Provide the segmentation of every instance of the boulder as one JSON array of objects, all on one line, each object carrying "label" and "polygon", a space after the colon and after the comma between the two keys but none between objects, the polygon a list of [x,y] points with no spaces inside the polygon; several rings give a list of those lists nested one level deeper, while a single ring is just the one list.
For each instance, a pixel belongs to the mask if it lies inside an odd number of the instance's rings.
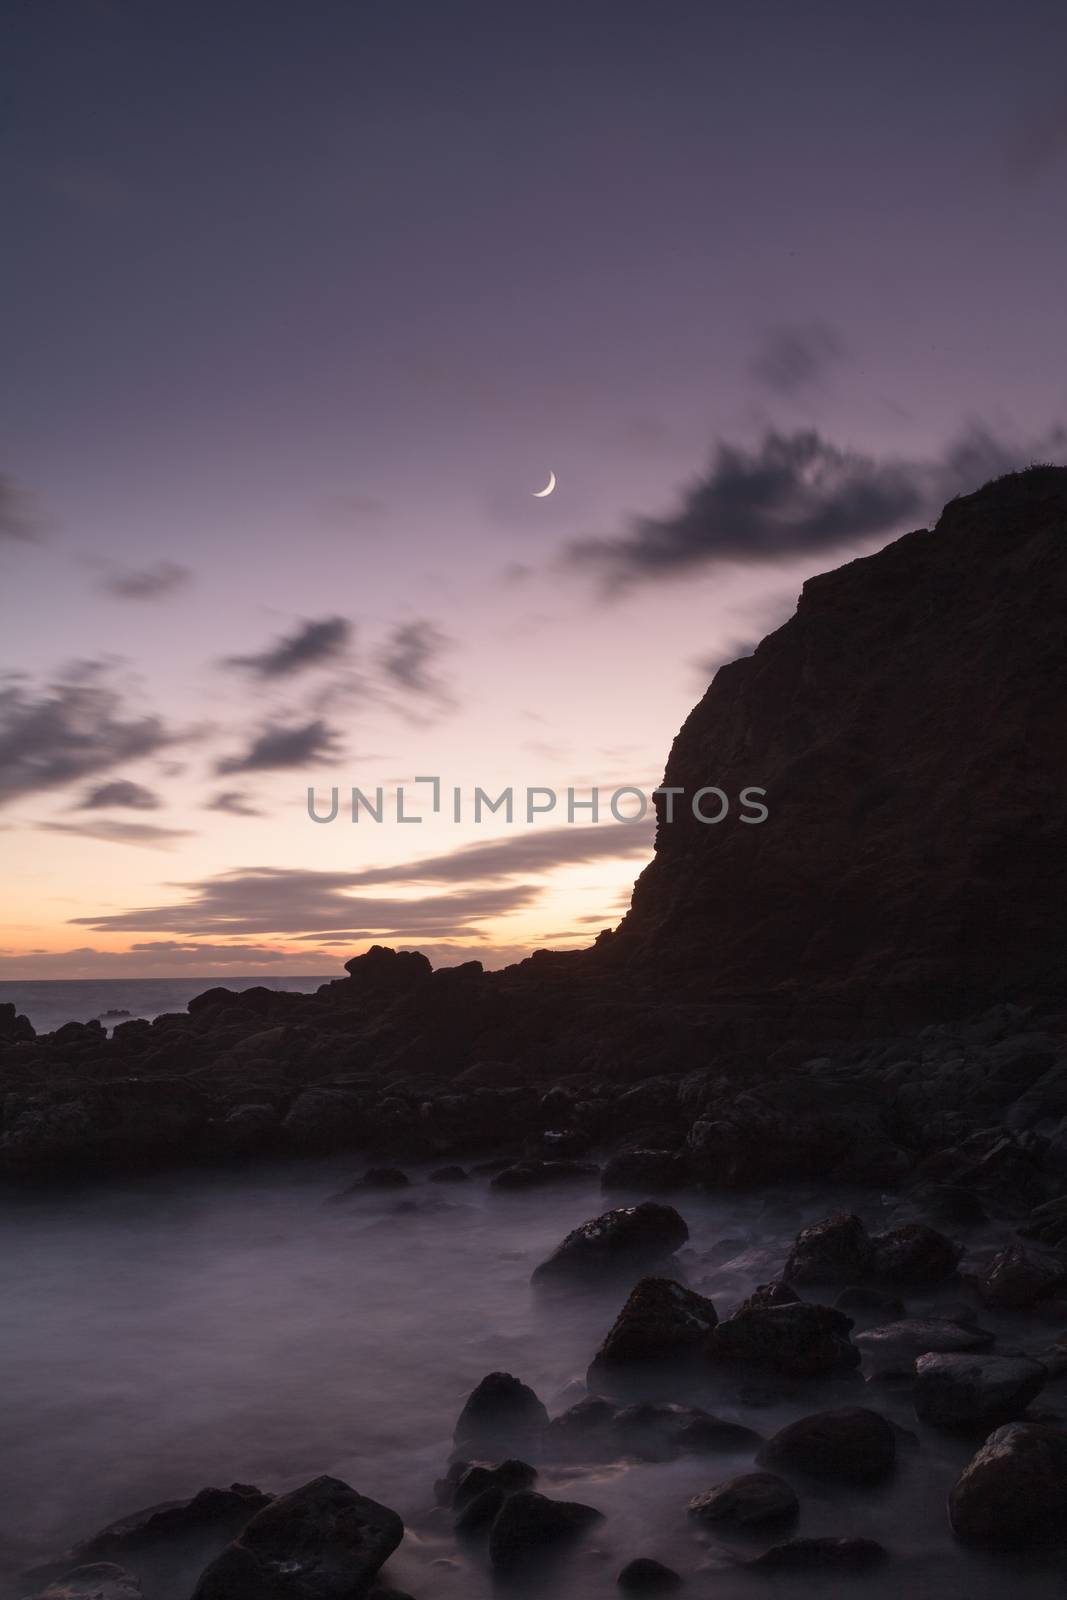
[{"label": "boulder", "polygon": [[830,1307],[800,1302],[740,1312],[713,1328],[704,1345],[708,1360],[765,1367],[792,1377],[811,1377],[852,1370],[860,1363],[860,1353],[850,1339],[851,1319]]},{"label": "boulder", "polygon": [[1048,1377],[1047,1369],[1039,1362],[1026,1357],[928,1353],[917,1359],[913,1402],[917,1416],[922,1420],[944,1428],[992,1427],[1018,1418],[1041,1390]]},{"label": "boulder", "polygon": [[991,1332],[972,1325],[965,1326],[946,1319],[931,1318],[906,1318],[857,1333],[854,1342],[871,1376],[882,1377],[911,1376],[917,1359],[927,1353],[973,1352],[988,1349],[995,1339]]},{"label": "boulder", "polygon": [[617,1584],[624,1592],[634,1594],[653,1594],[667,1592],[681,1586],[682,1578],[675,1570],[651,1558],[635,1558],[618,1573]]},{"label": "boulder", "polygon": [[709,1331],[718,1323],[717,1312],[711,1300],[671,1280],[651,1277],[641,1280],[632,1291],[594,1359],[591,1370],[631,1364],[672,1361],[697,1355]]},{"label": "boulder", "polygon": [[255,1515],[240,1535],[201,1574],[193,1600],[350,1600],[368,1590],[378,1570],[401,1542],[404,1530],[402,1521],[393,1511],[359,1494],[337,1478],[322,1476],[279,1498]]},{"label": "boulder", "polygon": [[1010,1245],[999,1251],[977,1275],[976,1287],[986,1305],[1000,1309],[1026,1309],[1062,1286],[1067,1278],[1064,1263],[1057,1257],[1041,1254],[1019,1245]]},{"label": "boulder", "polygon": [[768,1441],[761,1453],[761,1460],[772,1467],[800,1472],[813,1477],[834,1481],[865,1483],[879,1481],[892,1471],[896,1457],[896,1434],[890,1423],[878,1413],[863,1407],[848,1407],[824,1411],[799,1419],[783,1428]]},{"label": "boulder", "polygon": [[873,1255],[872,1272],[886,1282],[922,1286],[940,1283],[955,1273],[962,1255],[962,1246],[933,1228],[921,1222],[911,1222],[872,1236]]},{"label": "boulder", "polygon": [[436,1183],[452,1183],[469,1181],[470,1174],[461,1165],[448,1165],[433,1170],[429,1174],[428,1181]]},{"label": "boulder", "polygon": [[650,1192],[663,1192],[681,1187],[686,1182],[688,1174],[684,1157],[675,1151],[665,1149],[633,1148],[615,1154],[606,1162],[601,1175],[601,1185],[604,1190],[626,1189]]},{"label": "boulder", "polygon": [[798,1303],[801,1298],[788,1282],[778,1279],[759,1286],[738,1305],[734,1314],[754,1310],[767,1309],[777,1306]]},{"label": "boulder", "polygon": [[583,1503],[553,1500],[535,1491],[519,1491],[506,1499],[491,1529],[489,1541],[489,1557],[495,1572],[504,1575],[514,1575],[545,1560],[573,1543],[603,1517],[599,1511]]},{"label": "boulder", "polygon": [[459,1510],[487,1490],[498,1489],[506,1494],[531,1487],[537,1478],[537,1471],[532,1465],[517,1459],[507,1459],[492,1467],[479,1464],[469,1465],[456,1482],[452,1499],[453,1508]]},{"label": "boulder", "polygon": [[849,1283],[865,1274],[871,1265],[873,1249],[866,1227],[857,1215],[837,1213],[801,1230],[784,1267],[783,1276],[787,1281],[801,1283]]},{"label": "boulder", "polygon": [[798,1514],[799,1501],[793,1488],[781,1478],[769,1472],[754,1472],[731,1478],[690,1500],[688,1510],[690,1516],[701,1523],[712,1524],[724,1523],[745,1526],[780,1520]]},{"label": "boulder", "polygon": [[366,1136],[366,1113],[361,1098],[346,1091],[330,1089],[308,1089],[296,1096],[284,1120],[285,1137],[297,1152],[313,1154],[324,1153],[353,1148]]},{"label": "boulder", "polygon": [[482,1379],[466,1400],[455,1428],[454,1439],[457,1448],[494,1453],[502,1449],[521,1448],[537,1441],[548,1422],[548,1411],[532,1389],[511,1374],[495,1371]]},{"label": "boulder", "polygon": [[111,1523],[78,1545],[73,1553],[81,1560],[125,1556],[130,1552],[159,1542],[209,1534],[231,1537],[240,1531],[255,1514],[271,1503],[273,1497],[254,1486],[234,1483],[227,1489],[206,1487],[190,1498],[161,1503],[130,1514]]},{"label": "boulder", "polygon": [[598,1176],[600,1169],[595,1164],[572,1160],[561,1159],[557,1160],[533,1160],[517,1163],[502,1170],[490,1180],[490,1187],[503,1190],[524,1190],[568,1182],[585,1181]]},{"label": "boulder", "polygon": [[562,1278],[581,1279],[589,1274],[605,1276],[667,1261],[689,1239],[688,1229],[683,1219],[673,1207],[649,1201],[637,1205],[611,1210],[582,1224],[566,1236],[550,1257],[535,1269],[533,1279]]},{"label": "boulder", "polygon": [[995,1430],[972,1459],[948,1496],[948,1513],[953,1530],[961,1539],[988,1544],[1019,1545],[1062,1539],[1064,1519],[1067,1515],[1067,1433],[1061,1429],[1014,1421]]},{"label": "boulder", "polygon": [[794,1539],[774,1546],[746,1564],[750,1569],[770,1572],[837,1571],[848,1572],[868,1569],[884,1562],[888,1555],[884,1547],[874,1540],[851,1537],[815,1537]]}]

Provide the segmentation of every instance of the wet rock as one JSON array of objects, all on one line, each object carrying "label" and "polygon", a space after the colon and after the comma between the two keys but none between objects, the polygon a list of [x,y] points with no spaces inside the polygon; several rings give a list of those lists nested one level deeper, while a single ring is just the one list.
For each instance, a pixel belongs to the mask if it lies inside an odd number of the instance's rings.
[{"label": "wet rock", "polygon": [[617,1153],[606,1162],[601,1175],[602,1189],[629,1189],[650,1192],[663,1192],[673,1190],[685,1184],[688,1175],[685,1158],[673,1150],[661,1149],[634,1148]]},{"label": "wet rock", "polygon": [[988,1349],[994,1338],[992,1332],[970,1325],[964,1326],[948,1320],[930,1317],[904,1319],[857,1333],[854,1341],[870,1374],[878,1377],[911,1376],[917,1359],[927,1353],[973,1352]]},{"label": "wet rock", "polygon": [[507,1494],[531,1487],[539,1475],[532,1465],[517,1459],[508,1459],[493,1467],[476,1464],[469,1466],[459,1477],[454,1489],[452,1504],[458,1510],[488,1489],[498,1489]]},{"label": "wet rock", "polygon": [[1055,1257],[1039,1254],[1022,1246],[1012,1245],[1000,1250],[976,1277],[976,1287],[986,1305],[1002,1309],[1027,1309],[1062,1286],[1067,1279],[1067,1272],[1062,1261]]},{"label": "wet rock", "polygon": [[1049,1375],[1041,1363],[1026,1357],[929,1353],[917,1360],[913,1401],[916,1413],[920,1419],[945,1428],[992,1427],[1018,1418],[1040,1391]]},{"label": "wet rock", "polygon": [[1012,1545],[1061,1538],[1067,1509],[1067,1431],[1030,1423],[1012,1422],[995,1430],[970,1462],[948,1496],[948,1514],[954,1532],[963,1539],[980,1543]]},{"label": "wet rock", "polygon": [[507,1497],[505,1492],[500,1486],[489,1486],[474,1495],[466,1504],[456,1517],[454,1525],[457,1534],[467,1536],[479,1533],[491,1526],[502,1508]]},{"label": "wet rock", "polygon": [[754,1310],[767,1309],[777,1306],[797,1303],[801,1298],[788,1282],[778,1279],[759,1286],[738,1305],[734,1314]]},{"label": "wet rock", "polygon": [[495,1572],[511,1575],[538,1564],[571,1544],[603,1517],[599,1511],[583,1503],[553,1500],[533,1491],[521,1491],[507,1498],[492,1527],[489,1540],[489,1557]]},{"label": "wet rock", "polygon": [[438,1168],[430,1172],[428,1181],[438,1183],[451,1183],[469,1181],[470,1174],[460,1165],[451,1165]]},{"label": "wet rock", "polygon": [[861,1362],[859,1352],[848,1336],[853,1324],[842,1312],[823,1306],[799,1302],[762,1309],[739,1312],[713,1329],[705,1343],[705,1353],[712,1362],[734,1362],[771,1369],[788,1376],[808,1377],[852,1370]]},{"label": "wet rock", "polygon": [[781,1478],[769,1472],[754,1472],[732,1478],[695,1497],[689,1502],[688,1511],[691,1517],[702,1523],[725,1523],[744,1526],[779,1520],[796,1515],[799,1509],[799,1500],[793,1488]]},{"label": "wet rock", "polygon": [[752,1570],[779,1572],[824,1571],[828,1572],[865,1570],[880,1564],[889,1557],[883,1545],[870,1539],[849,1537],[796,1538],[774,1546],[746,1564]]},{"label": "wet rock", "polygon": [[34,1600],[142,1600],[142,1590],[139,1582],[126,1569],[111,1563],[98,1563],[77,1567],[38,1593]]},{"label": "wet rock", "polygon": [[361,1181],[363,1187],[383,1189],[407,1187],[411,1181],[407,1173],[398,1168],[386,1167],[377,1167],[366,1170]]},{"label": "wet rock", "polygon": [[237,1155],[264,1152],[282,1145],[284,1138],[282,1121],[273,1105],[264,1103],[251,1103],[233,1107],[224,1117],[209,1126],[210,1142],[224,1151]]},{"label": "wet rock", "polygon": [[476,1386],[465,1403],[455,1428],[454,1439],[457,1448],[483,1450],[494,1453],[501,1448],[522,1447],[537,1440],[549,1421],[546,1409],[533,1390],[511,1374],[496,1372],[488,1375]]},{"label": "wet rock", "polygon": [[860,1483],[875,1482],[887,1476],[896,1462],[896,1435],[890,1423],[878,1413],[863,1407],[849,1407],[824,1411],[800,1419],[779,1430],[764,1447],[760,1458],[768,1465],[827,1480]]},{"label": "wet rock", "polygon": [[544,1434],[544,1448],[550,1460],[587,1460],[602,1459],[609,1453],[611,1432],[619,1409],[604,1398],[589,1396],[550,1420]]},{"label": "wet rock", "polygon": [[954,1275],[962,1255],[962,1246],[936,1230],[921,1222],[911,1222],[872,1236],[873,1255],[872,1270],[876,1276],[893,1283],[928,1285],[939,1283]]},{"label": "wet rock", "polygon": [[490,1180],[490,1187],[505,1190],[524,1190],[562,1183],[586,1180],[598,1176],[600,1169],[594,1164],[571,1160],[523,1161],[505,1168]]},{"label": "wet rock", "polygon": [[845,1213],[837,1213],[800,1231],[784,1267],[783,1276],[788,1281],[799,1283],[848,1283],[865,1274],[871,1265],[874,1250],[866,1228],[859,1216]]},{"label": "wet rock", "polygon": [[903,1318],[906,1314],[906,1305],[900,1298],[886,1291],[868,1285],[851,1285],[840,1292],[834,1302],[835,1309],[865,1317],[872,1315],[879,1318]]},{"label": "wet rock", "polygon": [[159,1503],[116,1520],[77,1546],[73,1554],[82,1560],[120,1555],[158,1542],[208,1534],[231,1537],[242,1529],[256,1513],[271,1503],[272,1496],[253,1486],[234,1483],[227,1489],[207,1487],[188,1499]]},{"label": "wet rock", "polygon": [[1025,1222],[1017,1230],[1021,1236],[1057,1247],[1067,1246],[1067,1197],[1057,1197],[1034,1208]]},{"label": "wet rock", "polygon": [[709,1331],[718,1323],[717,1312],[711,1300],[671,1280],[651,1277],[640,1281],[631,1293],[594,1359],[591,1371],[639,1363],[652,1363],[696,1356]]},{"label": "wet rock", "polygon": [[568,1278],[580,1279],[588,1273],[603,1275],[631,1270],[665,1261],[687,1242],[689,1235],[685,1222],[673,1207],[649,1201],[638,1205],[611,1210],[582,1224],[567,1235],[549,1258],[535,1269],[533,1279]]},{"label": "wet rock", "polygon": [[325,1089],[309,1089],[296,1096],[284,1120],[284,1129],[287,1140],[297,1150],[304,1153],[327,1153],[353,1148],[366,1133],[366,1114],[361,1099],[345,1091]]},{"label": "wet rock", "polygon": [[625,1592],[633,1594],[653,1594],[674,1590],[682,1584],[682,1578],[675,1570],[651,1558],[636,1558],[627,1564],[620,1572],[617,1579],[618,1586]]},{"label": "wet rock", "polygon": [[392,1510],[358,1494],[337,1478],[322,1476],[279,1498],[256,1515],[237,1538],[202,1572],[193,1600],[348,1600],[369,1588],[373,1577],[403,1539],[403,1522]]}]

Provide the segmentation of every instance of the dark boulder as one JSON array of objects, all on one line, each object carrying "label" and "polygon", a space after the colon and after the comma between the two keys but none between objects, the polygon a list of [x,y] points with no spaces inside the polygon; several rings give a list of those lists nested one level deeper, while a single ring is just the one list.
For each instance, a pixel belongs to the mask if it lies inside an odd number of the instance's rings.
[{"label": "dark boulder", "polygon": [[795,1516],[799,1509],[799,1500],[791,1486],[781,1478],[769,1472],[754,1472],[732,1478],[695,1497],[688,1503],[689,1516],[702,1523],[711,1524],[724,1523],[739,1526],[748,1526]]},{"label": "dark boulder", "polygon": [[845,1572],[865,1570],[881,1564],[889,1555],[882,1545],[870,1539],[850,1537],[815,1537],[794,1539],[774,1546],[746,1564],[752,1570],[772,1572],[838,1571]]},{"label": "dark boulder", "polygon": [[504,1493],[511,1493],[531,1487],[538,1477],[537,1471],[532,1465],[517,1459],[509,1458],[492,1467],[479,1464],[469,1465],[456,1482],[452,1500],[453,1507],[458,1510],[486,1491],[492,1489],[498,1489]]},{"label": "dark boulder", "polygon": [[73,1553],[81,1560],[122,1555],[158,1542],[208,1534],[231,1537],[242,1529],[254,1515],[271,1503],[272,1496],[253,1486],[234,1483],[227,1489],[206,1487],[190,1498],[157,1504],[114,1521],[77,1546]]},{"label": "dark boulder", "polygon": [[489,1540],[489,1555],[493,1568],[500,1574],[512,1575],[539,1564],[573,1543],[586,1531],[603,1518],[602,1514],[590,1506],[576,1502],[553,1500],[533,1491],[521,1491],[506,1499],[492,1527]]},{"label": "dark boulder", "polygon": [[679,1213],[672,1207],[649,1201],[638,1205],[611,1210],[582,1224],[566,1236],[550,1257],[535,1269],[534,1279],[567,1278],[580,1280],[588,1274],[605,1276],[667,1261],[689,1238],[688,1228]]},{"label": "dark boulder", "polygon": [[1046,1383],[1048,1371],[1041,1363],[1026,1357],[928,1353],[917,1359],[913,1399],[916,1414],[922,1420],[944,1428],[992,1427],[1019,1418]]},{"label": "dark boulder", "polygon": [[409,1186],[411,1182],[410,1177],[402,1169],[390,1167],[376,1167],[369,1169],[365,1172],[361,1181],[363,1187],[381,1189],[400,1188]]},{"label": "dark boulder", "polygon": [[557,1160],[533,1160],[521,1162],[506,1168],[495,1175],[490,1181],[490,1187],[503,1190],[525,1190],[563,1183],[588,1180],[599,1175],[600,1169],[595,1164],[563,1159]]},{"label": "dark boulder", "polygon": [[768,1441],[761,1454],[761,1460],[772,1467],[800,1472],[813,1477],[834,1481],[861,1483],[875,1482],[887,1476],[894,1466],[896,1457],[896,1434],[890,1423],[878,1413],[863,1407],[847,1407],[820,1412],[788,1424]]},{"label": "dark boulder", "polygon": [[855,1335],[855,1343],[871,1375],[882,1377],[911,1376],[917,1359],[927,1353],[973,1352],[988,1349],[994,1337],[991,1332],[972,1325],[965,1326],[947,1319],[929,1317],[904,1319],[869,1329]]},{"label": "dark boulder", "polygon": [[709,1332],[718,1322],[717,1312],[711,1300],[671,1280],[652,1277],[641,1280],[631,1293],[594,1359],[591,1370],[637,1363],[654,1363],[695,1356]]},{"label": "dark boulder", "polygon": [[452,1183],[469,1181],[470,1174],[460,1165],[449,1165],[430,1171],[428,1181],[438,1183]]},{"label": "dark boulder", "polygon": [[359,1494],[337,1478],[322,1476],[279,1498],[255,1515],[241,1534],[202,1572],[193,1600],[350,1600],[366,1591],[383,1563],[402,1541],[403,1523],[394,1512]]},{"label": "dark boulder", "polygon": [[533,1390],[511,1374],[494,1372],[482,1379],[465,1402],[454,1431],[454,1440],[457,1447],[496,1453],[501,1448],[521,1448],[537,1441],[549,1421],[546,1409]]},{"label": "dark boulder", "polygon": [[829,1307],[799,1302],[737,1313],[714,1328],[705,1343],[705,1353],[712,1362],[732,1362],[767,1368],[792,1377],[811,1377],[852,1370],[859,1364],[860,1354],[849,1338],[851,1319]]},{"label": "dark boulder", "polygon": [[678,1588],[682,1582],[681,1576],[673,1569],[651,1558],[636,1558],[627,1564],[620,1572],[617,1579],[618,1586],[626,1593],[646,1595],[666,1592]]},{"label": "dark boulder", "polygon": [[991,1307],[1002,1309],[1026,1309],[1061,1287],[1067,1280],[1067,1271],[1061,1258],[1041,1254],[1018,1245],[1010,1245],[999,1251],[977,1275],[976,1286],[984,1302]]},{"label": "dark boulder", "polygon": [[983,1444],[948,1495],[948,1513],[953,1530],[961,1539],[986,1544],[1020,1545],[1062,1538],[1064,1519],[1067,1515],[1067,1432],[1060,1429],[1015,1421],[995,1430]]},{"label": "dark boulder", "polygon": [[840,1212],[800,1231],[783,1270],[783,1276],[788,1281],[800,1283],[849,1283],[864,1275],[870,1268],[873,1256],[872,1242],[860,1217]]},{"label": "dark boulder", "polygon": [[911,1222],[875,1235],[871,1239],[874,1251],[872,1269],[874,1274],[885,1281],[902,1284],[929,1285],[940,1283],[955,1273],[962,1255],[962,1247],[945,1235],[921,1222]]},{"label": "dark boulder", "polygon": [[790,1284],[780,1278],[759,1286],[738,1305],[734,1314],[756,1310],[768,1309],[778,1306],[798,1303],[801,1298]]}]

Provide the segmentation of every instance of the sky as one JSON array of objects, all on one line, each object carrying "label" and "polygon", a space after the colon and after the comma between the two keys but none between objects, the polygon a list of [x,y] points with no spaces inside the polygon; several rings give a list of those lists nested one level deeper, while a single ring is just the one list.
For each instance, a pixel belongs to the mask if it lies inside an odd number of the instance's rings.
[{"label": "sky", "polygon": [[[498,966],[540,947],[575,949],[618,920],[653,843],[650,821],[615,822],[605,800],[618,785],[655,788],[675,732],[716,671],[789,617],[803,580],[931,521],[946,498],[1031,459],[1067,461],[1067,101],[1062,4],[716,4],[716,0],[510,4],[239,0],[8,0],[0,6],[0,169],[4,214],[0,444],[0,978],[328,972],[375,941]],[[516,791],[516,820],[470,814],[477,788]],[[349,820],[351,787],[385,796],[382,822]],[[603,795],[601,820],[566,819],[566,790]],[[532,785],[556,789],[557,809],[527,823],[521,803]],[[336,785],[340,815],[327,825],[308,817],[309,785],[324,812]],[[415,778],[440,776],[442,809]]]}]

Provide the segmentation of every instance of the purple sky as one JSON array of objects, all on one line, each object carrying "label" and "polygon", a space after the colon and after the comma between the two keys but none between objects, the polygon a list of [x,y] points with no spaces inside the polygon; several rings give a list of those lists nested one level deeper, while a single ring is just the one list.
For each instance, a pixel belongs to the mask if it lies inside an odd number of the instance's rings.
[{"label": "purple sky", "polygon": [[[1,170],[5,216],[0,559],[7,679],[0,687],[0,976],[326,970],[373,938],[498,961],[542,943],[578,943],[615,918],[649,846],[648,829],[581,837],[558,817],[524,825],[315,826],[305,815],[306,785],[378,785],[437,771],[452,785],[656,783],[675,730],[715,668],[789,615],[801,580],[929,519],[947,496],[1032,456],[1066,460],[1067,102],[1063,5],[722,5],[239,3],[42,0],[4,8]],[[533,498],[554,469],[556,494]]]}]

